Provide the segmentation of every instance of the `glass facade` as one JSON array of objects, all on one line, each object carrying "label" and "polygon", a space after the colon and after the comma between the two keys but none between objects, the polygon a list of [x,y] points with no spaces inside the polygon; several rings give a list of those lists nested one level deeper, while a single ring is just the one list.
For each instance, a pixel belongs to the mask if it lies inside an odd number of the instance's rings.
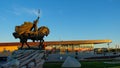
[{"label": "glass facade", "polygon": [[71,44],[73,45],[47,45],[45,49],[48,50],[58,51],[56,52],[60,51],[60,53],[71,52],[79,51],[77,52],[84,51],[89,51],[93,50],[94,46],[93,44],[79,44],[75,45]]}]

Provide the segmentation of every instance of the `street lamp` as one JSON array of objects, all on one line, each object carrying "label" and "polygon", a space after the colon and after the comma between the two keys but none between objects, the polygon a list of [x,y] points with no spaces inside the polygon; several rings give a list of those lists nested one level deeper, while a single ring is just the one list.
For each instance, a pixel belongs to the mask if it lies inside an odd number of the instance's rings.
[{"label": "street lamp", "polygon": [[110,45],[109,47],[110,43],[107,43],[108,47],[109,59],[110,57]]}]

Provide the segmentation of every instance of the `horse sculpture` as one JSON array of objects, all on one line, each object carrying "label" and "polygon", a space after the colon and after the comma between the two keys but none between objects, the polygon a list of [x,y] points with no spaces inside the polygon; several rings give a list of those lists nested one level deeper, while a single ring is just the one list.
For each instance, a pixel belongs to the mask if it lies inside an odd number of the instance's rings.
[{"label": "horse sculpture", "polygon": [[[30,49],[30,47],[27,42],[28,39],[31,39],[34,43],[36,41],[40,41],[39,46],[37,46],[41,49],[43,49],[43,45],[44,39],[43,40],[44,36],[48,36],[49,32],[50,32],[48,28],[49,27],[43,26],[42,26],[37,29],[37,25],[39,18],[39,16],[33,23],[29,22],[23,22],[25,23],[20,26],[16,26],[15,29],[15,33],[14,31],[13,35],[15,38],[19,38],[20,39],[20,43],[22,43],[21,50],[23,48],[24,42]],[[34,29],[34,30],[33,31],[33,29]]]}]

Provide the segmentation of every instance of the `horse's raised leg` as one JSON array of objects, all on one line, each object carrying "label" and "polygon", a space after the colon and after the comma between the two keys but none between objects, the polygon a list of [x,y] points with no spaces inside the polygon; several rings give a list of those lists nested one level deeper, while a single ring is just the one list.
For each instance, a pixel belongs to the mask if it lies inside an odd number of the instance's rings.
[{"label": "horse's raised leg", "polygon": [[44,40],[40,40],[39,47],[40,49],[44,49],[44,48],[43,44]]},{"label": "horse's raised leg", "polygon": [[29,48],[30,48],[29,44],[26,42],[25,42],[28,47]]},{"label": "horse's raised leg", "polygon": [[25,36],[24,41],[24,42],[28,47],[29,48],[30,48],[29,44],[27,42],[27,38]]},{"label": "horse's raised leg", "polygon": [[24,44],[22,41],[22,46],[19,48],[22,49]]},{"label": "horse's raised leg", "polygon": [[42,45],[42,43],[40,39],[39,46],[38,45],[39,49],[43,48],[41,47]]}]

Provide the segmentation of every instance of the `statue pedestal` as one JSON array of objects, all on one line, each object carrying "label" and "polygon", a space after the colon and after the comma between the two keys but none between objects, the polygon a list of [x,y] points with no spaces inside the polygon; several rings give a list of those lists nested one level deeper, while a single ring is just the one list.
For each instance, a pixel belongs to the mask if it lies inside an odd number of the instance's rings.
[{"label": "statue pedestal", "polygon": [[[14,51],[12,56],[10,57],[14,59],[13,60],[9,61],[7,61],[9,62],[2,66],[5,68],[9,68],[9,67],[13,68],[13,65],[16,66],[16,68],[29,68],[27,67],[38,68],[40,65],[41,67],[42,68],[42,66],[44,63],[45,62],[43,58],[42,60],[43,54],[44,56],[44,51],[42,50],[35,50],[31,49],[27,50],[23,49],[24,50],[20,50]],[[19,64],[14,63],[14,64],[11,62],[14,60],[15,60],[16,59],[18,63],[19,61]]]}]

